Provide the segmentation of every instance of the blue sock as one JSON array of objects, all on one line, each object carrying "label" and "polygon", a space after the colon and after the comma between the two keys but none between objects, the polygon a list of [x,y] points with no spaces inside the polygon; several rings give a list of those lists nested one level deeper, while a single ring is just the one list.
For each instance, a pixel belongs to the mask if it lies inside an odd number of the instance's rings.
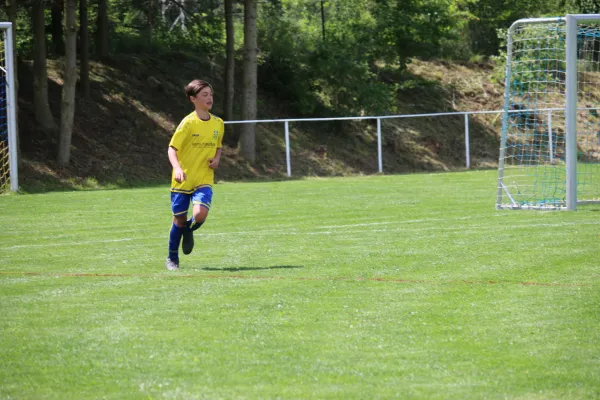
[{"label": "blue sock", "polygon": [[169,239],[169,259],[178,262],[179,260],[178,255],[178,251],[180,244],[183,232],[184,227],[179,227],[173,222],[170,232]]},{"label": "blue sock", "polygon": [[195,221],[193,216],[187,221],[186,226],[190,231],[194,231],[201,227],[203,223],[204,222],[200,223]]}]

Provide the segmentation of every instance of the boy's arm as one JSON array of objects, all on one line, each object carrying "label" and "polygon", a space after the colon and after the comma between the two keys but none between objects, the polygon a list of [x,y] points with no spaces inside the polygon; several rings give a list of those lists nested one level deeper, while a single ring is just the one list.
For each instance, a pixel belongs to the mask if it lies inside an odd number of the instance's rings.
[{"label": "boy's arm", "polygon": [[218,167],[222,151],[222,142],[224,131],[224,124],[223,120],[220,120],[221,125],[219,130],[219,134],[217,142],[217,146],[216,153],[214,157],[209,159],[209,166],[210,168],[215,169]]},{"label": "boy's arm", "polygon": [[208,159],[210,168],[215,169],[217,168],[219,163],[222,151],[222,148],[217,148],[216,153],[214,157]]},{"label": "boy's arm", "polygon": [[177,149],[171,146],[168,149],[168,157],[171,164],[173,168],[173,176],[176,182],[180,183],[186,180],[186,176],[183,170],[180,165],[177,155]]}]

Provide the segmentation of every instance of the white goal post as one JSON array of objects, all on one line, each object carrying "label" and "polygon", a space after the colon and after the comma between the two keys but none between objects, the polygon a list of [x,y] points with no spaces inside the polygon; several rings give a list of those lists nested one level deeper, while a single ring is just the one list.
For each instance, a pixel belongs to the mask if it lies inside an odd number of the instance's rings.
[{"label": "white goal post", "polygon": [[524,19],[516,21],[508,31],[504,110],[500,150],[496,209],[556,209],[575,210],[578,204],[600,203],[600,15],[568,15],[564,17]]},{"label": "white goal post", "polygon": [[0,136],[0,192],[10,190],[14,192],[18,192],[18,152],[16,128],[16,86],[14,70],[14,57],[12,23],[6,22],[0,22]]}]

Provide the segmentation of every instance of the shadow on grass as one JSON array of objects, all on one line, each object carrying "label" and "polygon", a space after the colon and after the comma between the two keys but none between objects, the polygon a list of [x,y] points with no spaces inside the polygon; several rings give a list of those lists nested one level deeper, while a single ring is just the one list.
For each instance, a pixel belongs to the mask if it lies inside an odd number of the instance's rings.
[{"label": "shadow on grass", "polygon": [[304,268],[304,266],[280,265],[264,267],[245,267],[217,268],[213,268],[209,267],[201,268],[199,269],[206,271],[213,271],[236,272],[244,271],[261,270],[285,269],[291,269]]}]

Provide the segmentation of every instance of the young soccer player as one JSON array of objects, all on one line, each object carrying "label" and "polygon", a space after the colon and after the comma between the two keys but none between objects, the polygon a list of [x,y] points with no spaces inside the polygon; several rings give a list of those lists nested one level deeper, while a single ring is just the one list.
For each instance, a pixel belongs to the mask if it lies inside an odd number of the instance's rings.
[{"label": "young soccer player", "polygon": [[[221,155],[222,141],[224,130],[224,121],[210,113],[213,102],[213,90],[210,84],[201,80],[194,80],[185,87],[186,94],[194,106],[195,110],[184,118],[177,128],[169,144],[168,157],[173,168],[171,187],[171,203],[173,215],[173,220],[169,240],[169,254],[166,260],[166,269],[176,271],[179,267],[178,249],[183,236],[182,249],[184,254],[190,254],[194,246],[193,232],[201,226],[206,219],[211,206],[212,198],[212,185],[214,181],[214,170],[218,167]],[[193,205],[193,210],[191,218],[187,218],[190,201]]]}]

